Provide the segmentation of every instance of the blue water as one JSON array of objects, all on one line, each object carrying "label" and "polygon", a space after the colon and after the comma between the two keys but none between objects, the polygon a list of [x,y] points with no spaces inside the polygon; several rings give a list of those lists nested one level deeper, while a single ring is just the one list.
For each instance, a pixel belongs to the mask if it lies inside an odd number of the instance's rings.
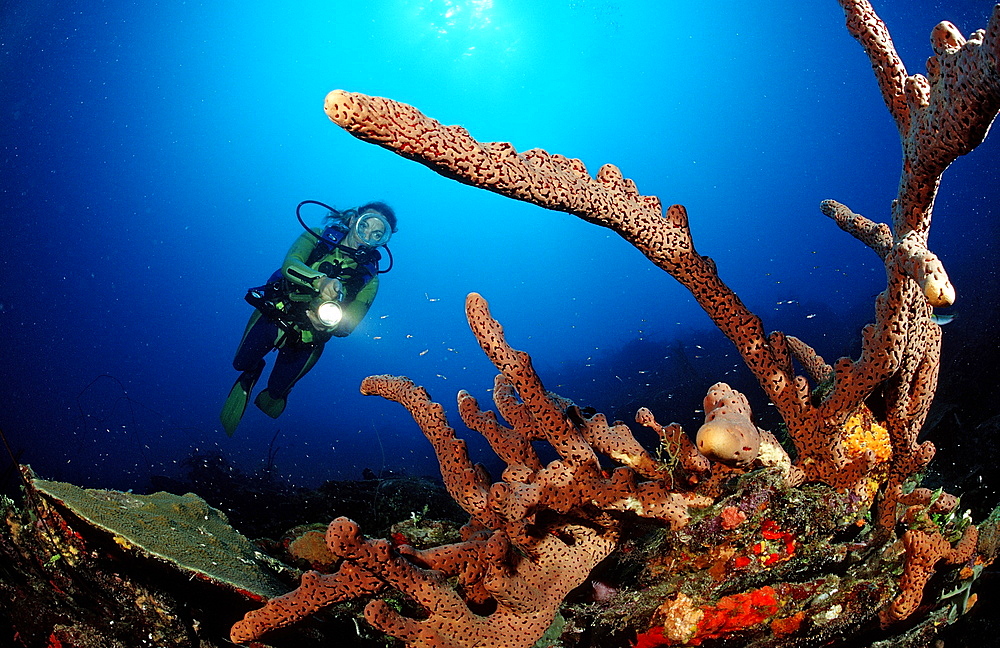
[{"label": "blue water", "polygon": [[[699,395],[717,379],[752,386],[723,338],[684,290],[613,233],[571,217],[466,187],[340,131],[321,111],[325,94],[337,88],[403,100],[444,123],[462,124],[480,141],[504,140],[582,159],[592,173],[609,161],[635,180],[641,192],[688,206],[697,247],[767,325],[805,338],[829,359],[857,352],[857,333],[885,279],[877,257],[819,213],[819,201],[831,197],[876,220],[886,220],[899,175],[899,139],[875,85],[867,58],[847,32],[837,2],[616,2],[612,0],[376,0],[365,2],[39,2],[10,0],[0,10],[0,194],[3,218],[0,259],[0,427],[39,474],[88,486],[145,489],[152,475],[179,475],[192,452],[220,451],[239,469],[254,472],[272,456],[277,474],[297,485],[359,477],[363,468],[435,473],[430,447],[401,406],[359,394],[358,385],[367,374],[403,374],[422,384],[455,417],[454,395],[463,387],[488,404],[494,371],[463,322],[463,299],[470,290],[484,294],[515,347],[530,352],[548,388],[626,420],[644,403],[662,420],[696,426]],[[267,279],[300,231],[293,208],[307,198],[346,208],[377,198],[396,207],[400,228],[390,245],[395,262],[366,321],[349,338],[332,340],[318,366],[293,389],[285,415],[274,421],[251,406],[234,438],[226,438],[217,417],[236,373],[229,363],[250,312],[242,294]],[[948,350],[996,338],[1000,135],[995,133],[972,155],[959,160],[945,175],[930,241],[959,289],[958,318],[945,329]],[[966,34],[985,25],[992,1],[876,1],[910,73],[923,70],[931,27],[951,19]],[[665,359],[682,357],[695,371],[662,368]],[[463,430],[477,456],[488,459],[481,441]],[[997,382],[989,377],[979,386],[996,394]],[[306,210],[305,217],[316,224],[323,212]]]}]

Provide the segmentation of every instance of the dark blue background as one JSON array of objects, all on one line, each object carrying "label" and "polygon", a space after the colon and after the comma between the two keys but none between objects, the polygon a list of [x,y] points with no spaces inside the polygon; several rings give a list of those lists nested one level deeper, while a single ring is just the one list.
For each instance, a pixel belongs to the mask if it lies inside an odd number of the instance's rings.
[{"label": "dark blue background", "polygon": [[[503,140],[583,159],[592,173],[610,161],[644,192],[688,207],[698,250],[716,259],[721,275],[768,325],[805,338],[829,359],[857,351],[857,334],[885,280],[877,257],[819,213],[818,202],[831,197],[876,220],[886,220],[899,175],[899,140],[860,46],[847,34],[837,2],[683,2],[387,0],[367,2],[11,2],[0,13],[0,194],[3,222],[0,257],[0,428],[40,475],[90,486],[145,489],[154,474],[178,475],[190,453],[220,450],[241,470],[255,471],[273,451],[279,475],[299,485],[359,476],[363,467],[434,473],[430,448],[401,406],[359,395],[359,380],[374,373],[408,374],[454,415],[454,393],[465,387],[486,406],[494,372],[465,325],[461,304],[470,290],[484,294],[516,347],[530,352],[550,390],[626,419],[648,404],[661,420],[696,425],[699,394],[718,379],[741,384],[742,366],[687,293],[614,234],[570,217],[463,186],[342,132],[321,112],[324,95],[335,88],[392,97],[446,123],[463,124],[478,140]],[[333,340],[318,366],[293,390],[286,413],[276,422],[251,407],[235,437],[228,440],[216,417],[235,375],[229,363],[250,310],[241,296],[272,273],[299,231],[293,207],[308,198],[346,208],[374,198],[396,207],[401,229],[390,245],[396,261],[368,318],[350,338]],[[945,328],[947,353],[996,344],[998,136],[994,133],[981,148],[945,173],[930,246],[942,257],[959,291],[956,321]],[[993,2],[876,1],[910,73],[922,71],[933,24],[948,18],[968,34],[985,24]],[[993,368],[974,365],[961,369],[985,398],[998,396]]]}]

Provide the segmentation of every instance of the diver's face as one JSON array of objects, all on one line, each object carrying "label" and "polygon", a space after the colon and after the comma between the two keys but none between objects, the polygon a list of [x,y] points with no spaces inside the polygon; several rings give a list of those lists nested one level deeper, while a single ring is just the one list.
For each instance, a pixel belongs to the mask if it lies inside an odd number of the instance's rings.
[{"label": "diver's face", "polygon": [[389,233],[385,217],[380,212],[373,210],[369,210],[359,215],[356,227],[357,235],[361,243],[370,246],[375,246],[383,244],[387,242]]}]

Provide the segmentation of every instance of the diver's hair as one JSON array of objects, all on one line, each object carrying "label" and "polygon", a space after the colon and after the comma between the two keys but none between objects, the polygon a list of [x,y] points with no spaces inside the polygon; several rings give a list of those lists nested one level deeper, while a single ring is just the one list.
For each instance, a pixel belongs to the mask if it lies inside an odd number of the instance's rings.
[{"label": "diver's hair", "polygon": [[325,218],[326,224],[329,228],[331,226],[344,231],[348,230],[351,214],[351,210],[339,211],[335,209],[331,209],[327,214]]},{"label": "diver's hair", "polygon": [[367,210],[373,210],[377,211],[385,216],[393,233],[397,232],[397,218],[394,209],[386,203],[381,201],[374,201],[363,204],[355,209],[348,209],[344,211],[332,210],[326,215],[326,220],[328,224],[339,228],[345,230],[349,228],[351,219],[354,215],[362,213]]}]

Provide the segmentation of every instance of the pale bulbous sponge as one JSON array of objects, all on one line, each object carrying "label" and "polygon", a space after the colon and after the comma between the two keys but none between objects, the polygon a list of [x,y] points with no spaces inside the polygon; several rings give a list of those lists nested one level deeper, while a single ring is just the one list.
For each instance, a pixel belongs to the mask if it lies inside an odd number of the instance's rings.
[{"label": "pale bulbous sponge", "polygon": [[708,458],[735,467],[745,467],[754,461],[759,454],[761,441],[759,431],[750,419],[751,411],[748,402],[744,396],[724,383],[717,383],[707,393],[704,403],[706,421],[697,432],[696,443],[698,450]]}]

